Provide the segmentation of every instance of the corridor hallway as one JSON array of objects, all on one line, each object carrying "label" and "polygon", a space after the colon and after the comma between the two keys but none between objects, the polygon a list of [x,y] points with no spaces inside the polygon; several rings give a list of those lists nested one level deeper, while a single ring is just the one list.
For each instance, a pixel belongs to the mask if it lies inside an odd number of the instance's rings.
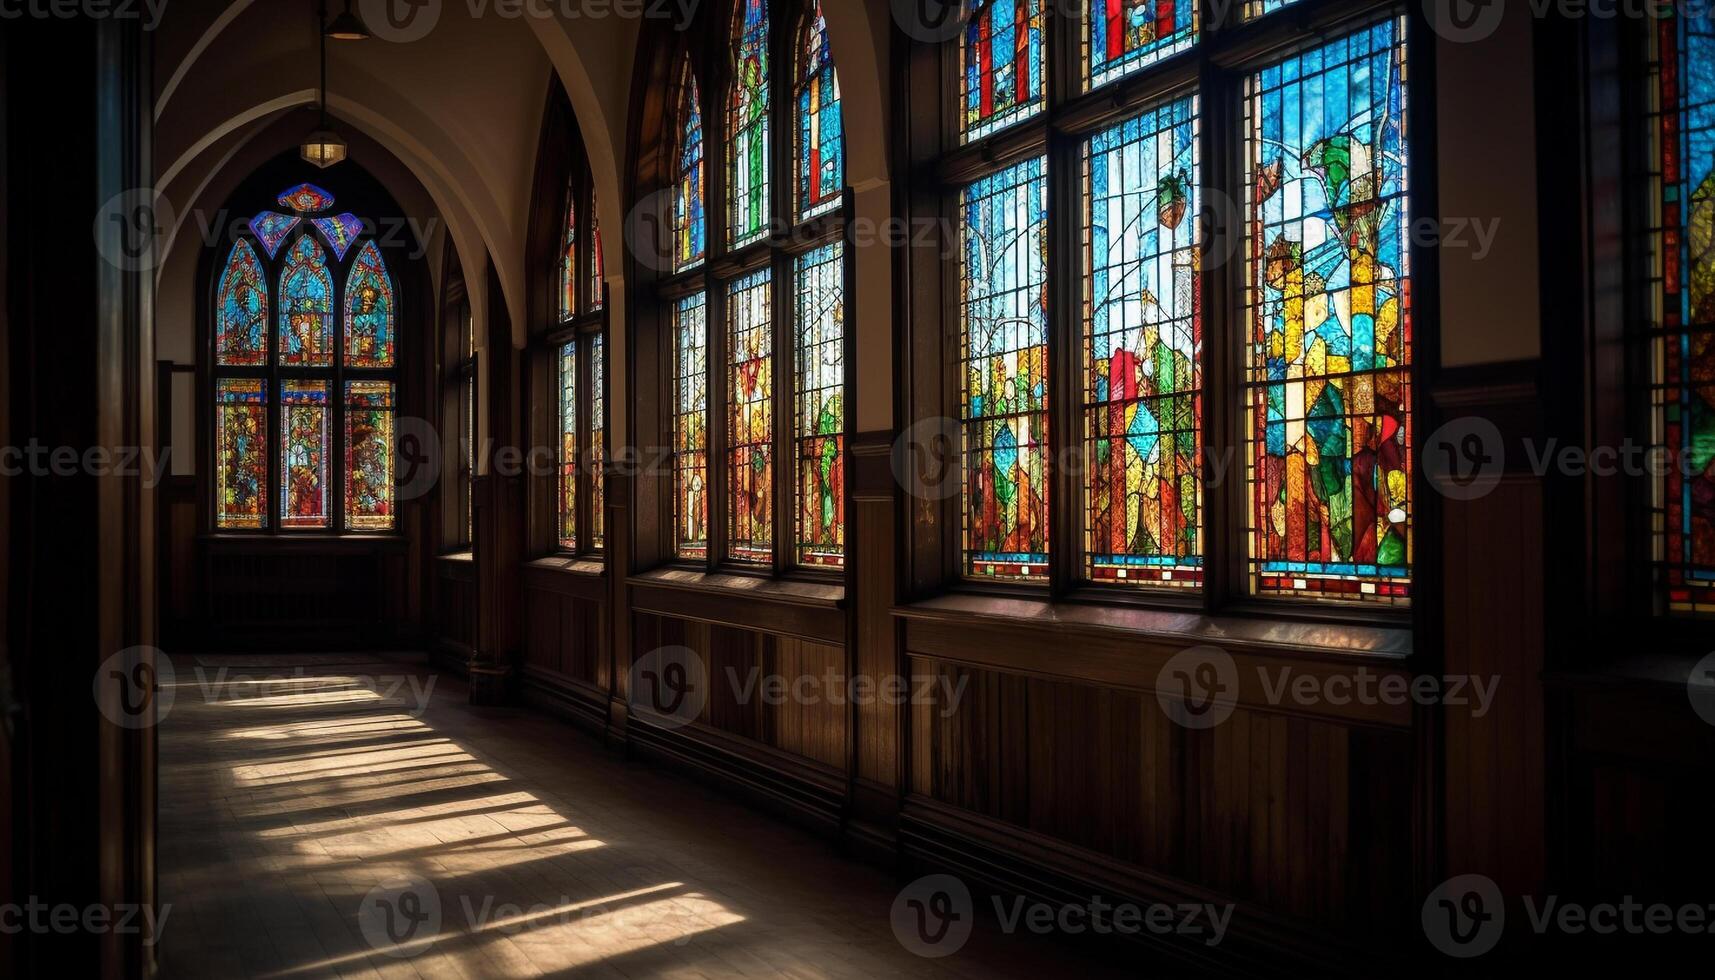
[{"label": "corridor hallway", "polygon": [[[322,655],[179,657],[172,681],[173,701],[161,728],[161,960],[164,977],[519,977],[543,975],[617,977],[793,977],[1102,975],[1065,946],[1030,936],[1006,936],[984,921],[960,951],[943,959],[919,958],[901,945],[890,924],[890,909],[903,881],[839,856],[831,845],[700,785],[609,754],[590,736],[529,710],[471,708],[465,685],[414,658]],[[381,917],[400,910],[391,939]]]}]

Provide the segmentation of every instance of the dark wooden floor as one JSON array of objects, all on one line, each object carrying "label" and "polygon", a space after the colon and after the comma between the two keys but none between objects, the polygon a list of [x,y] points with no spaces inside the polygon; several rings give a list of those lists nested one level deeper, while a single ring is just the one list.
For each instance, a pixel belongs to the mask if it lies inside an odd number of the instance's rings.
[{"label": "dark wooden floor", "polygon": [[561,722],[520,709],[472,709],[462,684],[407,658],[320,656],[178,658],[171,707],[162,727],[160,872],[166,915],[159,955],[166,977],[434,976],[793,977],[1100,975],[1068,945],[1029,935],[1005,935],[984,921],[956,954],[931,960],[911,953],[894,935],[890,912],[901,885],[881,871],[839,857],[832,845],[686,780],[619,758]]}]

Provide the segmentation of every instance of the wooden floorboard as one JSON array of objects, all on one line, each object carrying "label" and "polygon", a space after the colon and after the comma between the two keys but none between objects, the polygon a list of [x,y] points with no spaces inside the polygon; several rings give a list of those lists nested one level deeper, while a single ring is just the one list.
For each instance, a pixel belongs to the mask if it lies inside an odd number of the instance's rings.
[{"label": "wooden floorboard", "polygon": [[[1064,941],[1003,933],[980,918],[971,940],[953,956],[920,958],[896,940],[888,915],[901,884],[879,870],[841,858],[831,844],[693,782],[617,756],[561,722],[523,709],[472,708],[463,683],[416,660],[353,663],[229,656],[216,662],[177,661],[174,702],[161,728],[160,886],[169,909],[159,954],[164,977],[651,977],[1104,976],[1111,971]],[[411,880],[419,909],[439,908],[440,929],[378,928],[400,894],[375,889]]]}]

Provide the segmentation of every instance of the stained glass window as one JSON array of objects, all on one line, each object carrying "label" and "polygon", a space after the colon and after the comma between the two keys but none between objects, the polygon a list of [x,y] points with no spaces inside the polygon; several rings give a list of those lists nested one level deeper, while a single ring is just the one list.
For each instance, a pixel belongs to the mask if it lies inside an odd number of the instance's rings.
[{"label": "stained glass window", "polygon": [[328,526],[329,482],[328,462],[330,414],[328,381],[286,380],[280,383],[280,428],[281,528],[324,528]]},{"label": "stained glass window", "polygon": [[839,87],[829,45],[825,21],[818,1],[805,19],[798,54],[800,61],[796,88],[797,138],[795,148],[797,171],[797,207],[800,220],[828,211],[837,205],[843,189],[843,126]]},{"label": "stained glass window", "polygon": [[676,162],[672,222],[674,266],[677,271],[687,269],[701,261],[705,253],[706,224],[704,186],[704,160],[700,94],[688,55],[682,63],[679,85],[678,141],[675,150]]},{"label": "stained glass window", "polygon": [[575,184],[568,180],[562,231],[558,273],[559,291],[559,314],[562,322],[572,320],[577,314],[577,292],[576,191]]},{"label": "stained glass window", "polygon": [[1085,440],[1085,574],[1095,582],[1191,586],[1201,581],[1200,512],[1201,307],[1198,280],[1197,201],[1200,170],[1197,152],[1197,99],[1189,96],[1151,109],[1091,137],[1084,149],[1085,251],[1082,426]]},{"label": "stained glass window", "polygon": [[1198,0],[1089,0],[1085,54],[1088,87],[1094,88],[1169,56],[1188,49],[1195,43],[1198,29]]},{"label": "stained glass window", "polygon": [[1657,156],[1654,195],[1659,211],[1652,267],[1659,282],[1649,343],[1652,444],[1665,450],[1666,465],[1658,468],[1652,489],[1652,544],[1657,587],[1667,611],[1678,613],[1715,613],[1715,30],[1708,16],[1687,12],[1653,20],[1655,102],[1661,112],[1652,119],[1654,149]]},{"label": "stained glass window", "polygon": [[215,453],[217,472],[215,525],[223,529],[259,529],[267,526],[268,516],[265,504],[267,481],[267,414],[265,382],[259,378],[221,379],[216,382]]},{"label": "stained glass window", "polygon": [[343,261],[351,246],[364,231],[363,221],[355,215],[348,212],[330,217],[312,219],[312,225],[319,231],[332,247],[336,262]]},{"label": "stained glass window", "polygon": [[1045,159],[1034,157],[967,186],[960,197],[961,291],[959,302],[963,388],[961,402],[964,479],[964,571],[971,576],[1032,580],[1046,575],[1048,555],[1048,338],[1045,280],[1046,230]]},{"label": "stained glass window", "polygon": [[1275,12],[1298,2],[1298,0],[1245,0],[1243,11],[1244,19],[1249,20]]},{"label": "stained glass window", "polygon": [[798,564],[814,566],[842,566],[845,552],[844,447],[845,415],[844,380],[844,279],[842,243],[834,242],[799,256],[795,263],[795,398],[793,439],[796,468],[796,557]]},{"label": "stained glass window", "polygon": [[769,220],[769,82],[768,19],[766,0],[740,0],[734,12],[731,89],[728,100],[727,139],[728,242],[735,247],[760,239],[766,234]]},{"label": "stained glass window", "polygon": [[325,261],[323,250],[309,233],[299,235],[289,251],[285,267],[280,276],[279,294],[280,298],[278,352],[280,364],[292,366],[329,366],[332,362],[333,281]]},{"label": "stained glass window", "polygon": [[1258,594],[1404,603],[1410,592],[1411,539],[1409,379],[1412,352],[1409,298],[1404,19],[1388,20],[1273,64],[1247,78],[1245,108],[1248,429],[1252,588]]},{"label": "stained glass window", "polygon": [[380,252],[374,241],[370,239],[359,250],[348,275],[345,298],[345,362],[347,366],[361,368],[387,368],[393,366],[394,352],[393,307],[394,297],[392,284]]},{"label": "stained glass window", "polygon": [[985,136],[1036,114],[1044,103],[1044,45],[1042,0],[989,0],[974,15],[960,36],[960,59],[962,86],[961,136],[967,141]]},{"label": "stained glass window", "polygon": [[578,461],[576,341],[565,343],[560,349],[558,363],[558,480],[559,486],[558,509],[558,536],[560,547],[569,550],[577,550],[577,465]]},{"label": "stained glass window", "polygon": [[592,190],[590,214],[591,240],[591,254],[589,292],[589,306],[592,311],[601,309],[604,304],[604,287],[605,273],[601,234],[594,194]]},{"label": "stained glass window", "polygon": [[388,530],[394,526],[394,471],[393,444],[394,395],[392,382],[377,380],[354,380],[346,382],[345,435],[346,528],[353,530]]},{"label": "stained glass window", "polygon": [[590,396],[590,424],[588,458],[591,499],[590,503],[589,530],[590,548],[599,551],[605,547],[605,439],[606,360],[604,336],[596,333],[591,339],[590,356],[591,381]]},{"label": "stained glass window", "polygon": [[270,259],[276,258],[281,245],[289,234],[300,222],[300,218],[273,212],[262,212],[250,220],[249,227],[263,246],[266,253]]},{"label": "stained glass window", "polygon": [[735,561],[766,564],[772,561],[773,485],[773,358],[770,271],[765,268],[730,282],[726,297],[728,375],[727,479],[728,557]]},{"label": "stained glass window", "polygon": [[325,211],[333,207],[335,200],[331,193],[315,185],[308,183],[302,183],[281,193],[276,200],[281,207],[291,209],[300,213],[313,213]]},{"label": "stained glass window", "polygon": [[675,553],[680,558],[701,559],[707,557],[708,535],[708,487],[707,306],[705,294],[699,293],[678,300],[674,313],[674,371],[673,384],[674,436]]},{"label": "stained glass window", "polygon": [[267,290],[260,261],[249,244],[241,239],[234,244],[217,290],[215,342],[216,362],[220,365],[243,366],[262,365],[266,359],[265,336],[268,306]]},{"label": "stained glass window", "polygon": [[[213,526],[219,530],[308,529],[384,531],[396,528],[394,435],[396,414],[395,288],[381,250],[362,218],[350,213],[328,214],[336,202],[329,191],[306,182],[279,193],[276,202],[296,216],[265,209],[247,224],[262,246],[260,254],[246,238],[237,238],[217,284],[212,314],[214,463]],[[275,315],[273,343],[268,343],[269,313]],[[336,336],[335,312],[343,313]]]}]

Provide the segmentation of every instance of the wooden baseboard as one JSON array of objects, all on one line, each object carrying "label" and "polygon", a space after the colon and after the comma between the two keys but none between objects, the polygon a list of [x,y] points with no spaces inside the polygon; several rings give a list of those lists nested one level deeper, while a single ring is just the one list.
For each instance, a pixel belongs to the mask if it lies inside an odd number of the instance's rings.
[{"label": "wooden baseboard", "polygon": [[1199,938],[1142,931],[1114,939],[1147,949],[1150,956],[1195,971],[1239,976],[1344,975],[1409,972],[1401,958],[1409,950],[1352,947],[1345,938],[1302,922],[1292,921],[1192,884],[1121,864],[1113,858],[919,797],[911,797],[900,810],[899,844],[902,866],[912,874],[949,873],[962,878],[974,893],[984,889],[1003,898],[1020,895],[1053,906],[1087,906],[1096,894],[1109,904],[1130,903],[1143,907],[1191,904],[1234,905],[1227,931],[1219,944],[1211,946]]},{"label": "wooden baseboard", "polygon": [[838,833],[844,808],[844,775],[799,757],[699,726],[676,729],[662,728],[633,717],[626,728],[626,743],[636,754],[674,766],[794,822],[831,835]]}]

